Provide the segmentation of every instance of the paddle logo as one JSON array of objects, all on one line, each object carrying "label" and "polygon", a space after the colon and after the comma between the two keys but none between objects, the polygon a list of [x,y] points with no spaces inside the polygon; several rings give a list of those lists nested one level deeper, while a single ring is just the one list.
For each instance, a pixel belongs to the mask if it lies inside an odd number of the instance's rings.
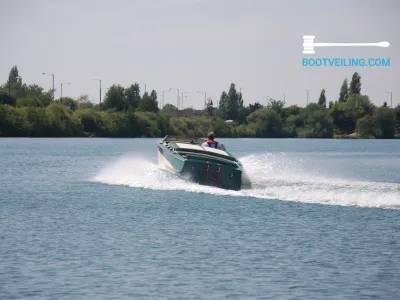
[{"label": "paddle logo", "polygon": [[[390,58],[333,58],[302,58],[302,66],[361,66],[373,67],[380,66],[390,66]],[[320,42],[315,42],[315,35],[303,35],[303,52],[301,53],[308,55],[316,53],[315,48],[318,47],[381,47],[386,48],[390,46],[390,43],[387,41],[377,42],[355,43],[342,43]]]}]

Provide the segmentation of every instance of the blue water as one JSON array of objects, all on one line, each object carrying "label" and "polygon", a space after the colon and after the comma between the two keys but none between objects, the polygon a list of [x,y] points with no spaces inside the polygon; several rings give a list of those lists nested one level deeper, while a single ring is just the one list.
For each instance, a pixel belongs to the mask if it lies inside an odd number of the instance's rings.
[{"label": "blue water", "polygon": [[257,139],[221,140],[233,154],[239,157],[254,185],[250,191],[226,191],[185,182],[156,167],[155,139],[0,139],[0,299],[309,299],[399,299],[400,291],[400,142],[395,140],[345,140]]}]

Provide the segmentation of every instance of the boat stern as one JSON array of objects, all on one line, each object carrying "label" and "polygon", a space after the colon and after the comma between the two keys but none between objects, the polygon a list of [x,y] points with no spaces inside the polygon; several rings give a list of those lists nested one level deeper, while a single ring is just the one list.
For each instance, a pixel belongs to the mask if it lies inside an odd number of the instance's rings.
[{"label": "boat stern", "polygon": [[203,185],[219,187],[220,188],[232,190],[240,190],[242,187],[242,171],[240,167],[229,166],[213,162],[199,162],[188,160],[185,164],[180,175],[186,179],[191,180]]}]

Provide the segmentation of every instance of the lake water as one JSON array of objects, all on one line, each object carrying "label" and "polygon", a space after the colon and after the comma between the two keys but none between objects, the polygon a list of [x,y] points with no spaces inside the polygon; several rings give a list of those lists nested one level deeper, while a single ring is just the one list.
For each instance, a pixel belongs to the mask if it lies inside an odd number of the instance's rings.
[{"label": "lake water", "polygon": [[400,140],[318,140],[296,139],[219,139],[243,164],[254,185],[251,190],[227,191],[186,182],[156,168],[156,139],[0,139],[0,299],[323,299],[399,299],[400,291]]}]

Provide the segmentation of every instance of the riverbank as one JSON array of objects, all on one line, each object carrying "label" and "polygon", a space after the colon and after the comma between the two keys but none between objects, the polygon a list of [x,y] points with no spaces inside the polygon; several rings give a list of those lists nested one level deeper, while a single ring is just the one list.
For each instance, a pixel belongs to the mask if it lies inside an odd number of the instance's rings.
[{"label": "riverbank", "polygon": [[[388,107],[386,103],[381,106],[374,105],[367,95],[361,95],[361,88],[342,90],[339,99],[328,103],[323,89],[317,102],[311,102],[305,107],[294,105],[286,106],[285,101],[270,98],[266,106],[248,101],[248,106],[244,102],[243,95],[237,91],[234,83],[230,84],[228,91],[222,91],[217,107],[212,99],[208,98],[203,109],[182,108],[169,104],[160,103],[156,90],[141,95],[138,83],[125,87],[114,85],[109,88],[101,105],[92,103],[86,94],[74,99],[66,97],[54,99],[53,94],[36,85],[24,85],[16,67],[10,71],[9,81],[6,85],[0,86],[0,136],[5,137],[162,137],[168,134],[183,136],[206,136],[208,131],[214,131],[219,138],[351,138],[374,138],[383,139],[394,138],[400,131],[400,105],[394,108]],[[354,72],[351,86],[361,87],[361,77]]]},{"label": "riverbank", "polygon": [[345,123],[342,128],[347,129],[349,133],[344,133],[339,126],[341,121],[335,122],[335,110],[325,109],[313,102],[304,108],[292,106],[281,110],[271,107],[261,107],[238,121],[229,122],[217,113],[205,111],[199,116],[178,116],[167,109],[155,111],[128,111],[102,110],[97,107],[91,106],[86,107],[78,103],[75,108],[68,104],[51,103],[45,107],[15,106],[0,103],[0,137],[145,137],[163,137],[167,134],[185,136],[206,136],[208,131],[214,131],[219,138],[328,138],[342,139],[379,138],[398,138],[399,134],[395,135],[396,125],[395,110],[385,107],[375,108],[371,116],[367,115],[360,119]]}]

